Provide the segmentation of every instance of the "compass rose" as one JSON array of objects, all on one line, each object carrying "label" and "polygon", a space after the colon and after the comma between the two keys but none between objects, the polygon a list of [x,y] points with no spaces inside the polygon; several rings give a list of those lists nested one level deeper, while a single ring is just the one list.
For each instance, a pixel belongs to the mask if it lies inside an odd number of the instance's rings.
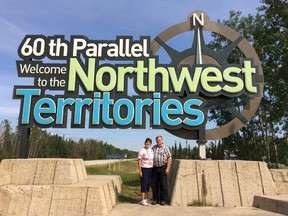
[{"label": "compass rose", "polygon": [[[193,94],[204,99],[206,103],[205,108],[207,112],[216,107],[220,107],[232,113],[234,117],[230,122],[213,129],[206,130],[205,125],[196,130],[189,130],[185,128],[181,128],[176,130],[165,129],[169,132],[184,139],[211,140],[220,139],[228,136],[236,132],[244,126],[253,116],[260,104],[263,92],[264,81],[262,67],[257,54],[254,49],[246,39],[242,37],[239,33],[227,26],[214,22],[210,21],[208,15],[201,11],[195,11],[190,14],[185,22],[177,24],[165,30],[156,37],[151,43],[151,49],[153,54],[156,55],[160,47],[164,49],[170,58],[171,64],[179,66],[184,65],[196,65],[209,64],[224,68],[229,66],[228,59],[234,49],[237,47],[241,50],[245,58],[253,59],[253,64],[258,68],[255,79],[258,86],[259,84],[260,94],[251,96],[248,95],[249,99],[247,104],[243,105],[243,110],[238,110],[233,103],[233,98],[222,95],[213,97],[206,95],[199,91]],[[221,35],[231,41],[231,43],[218,52],[208,47],[205,43],[203,35],[203,31],[209,31]],[[168,45],[167,42],[172,38],[178,35],[190,31],[194,31],[194,38],[190,47],[181,52]],[[186,92],[179,96],[182,98],[193,97],[193,95]],[[198,18],[198,22],[195,22],[195,17]],[[199,17],[203,18],[200,21]]]}]

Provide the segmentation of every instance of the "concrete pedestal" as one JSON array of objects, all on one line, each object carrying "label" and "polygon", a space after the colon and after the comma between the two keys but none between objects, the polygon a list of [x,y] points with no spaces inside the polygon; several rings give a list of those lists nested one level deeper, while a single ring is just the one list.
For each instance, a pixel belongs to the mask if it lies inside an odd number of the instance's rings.
[{"label": "concrete pedestal", "polygon": [[13,159],[9,160],[3,160],[0,165],[0,215],[18,215],[39,215],[43,216],[47,215],[59,215],[80,216],[95,215],[104,216],[108,215],[111,210],[116,203],[116,199],[121,190],[121,180],[120,176],[87,176],[83,161],[82,159]]},{"label": "concrete pedestal", "polygon": [[243,161],[221,160],[217,161],[209,160],[174,160],[169,177],[169,192],[172,206],[185,206],[200,202],[207,205],[218,206],[252,206],[254,197],[256,195],[277,195],[277,190],[275,184],[269,171],[264,162],[248,161]]},{"label": "concrete pedestal", "polygon": [[199,155],[199,159],[201,160],[205,160],[206,158],[206,145],[207,141],[198,140],[197,143],[198,143]]}]

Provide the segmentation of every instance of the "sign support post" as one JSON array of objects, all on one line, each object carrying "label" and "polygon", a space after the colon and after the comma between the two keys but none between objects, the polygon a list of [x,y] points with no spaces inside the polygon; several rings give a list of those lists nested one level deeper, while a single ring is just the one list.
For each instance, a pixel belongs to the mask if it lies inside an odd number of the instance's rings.
[{"label": "sign support post", "polygon": [[30,138],[31,128],[22,128],[21,135],[20,143],[19,158],[28,158],[29,154],[30,142]]},{"label": "sign support post", "polygon": [[206,145],[207,141],[205,140],[199,140],[197,141],[199,152],[199,159],[202,160],[206,160]]}]

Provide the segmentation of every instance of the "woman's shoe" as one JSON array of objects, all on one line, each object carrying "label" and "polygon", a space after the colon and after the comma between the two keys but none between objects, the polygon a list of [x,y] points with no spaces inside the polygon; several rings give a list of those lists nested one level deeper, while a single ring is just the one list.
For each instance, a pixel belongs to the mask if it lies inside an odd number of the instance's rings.
[{"label": "woman's shoe", "polygon": [[147,206],[149,205],[145,199],[141,201],[140,200],[140,205]]}]

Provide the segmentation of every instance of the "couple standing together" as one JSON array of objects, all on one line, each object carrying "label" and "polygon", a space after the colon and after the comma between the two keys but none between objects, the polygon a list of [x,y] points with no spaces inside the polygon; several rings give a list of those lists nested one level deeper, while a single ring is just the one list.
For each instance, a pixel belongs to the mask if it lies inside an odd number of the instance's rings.
[{"label": "couple standing together", "polygon": [[151,148],[152,141],[150,138],[146,138],[144,147],[140,149],[138,156],[138,166],[141,185],[141,199],[140,204],[147,206],[148,204],[148,193],[151,185],[152,186],[153,198],[150,204],[154,205],[158,203],[161,205],[165,205],[168,200],[168,193],[167,176],[170,170],[172,160],[170,151],[168,147],[163,144],[163,139],[160,135],[156,137],[156,144]]}]

